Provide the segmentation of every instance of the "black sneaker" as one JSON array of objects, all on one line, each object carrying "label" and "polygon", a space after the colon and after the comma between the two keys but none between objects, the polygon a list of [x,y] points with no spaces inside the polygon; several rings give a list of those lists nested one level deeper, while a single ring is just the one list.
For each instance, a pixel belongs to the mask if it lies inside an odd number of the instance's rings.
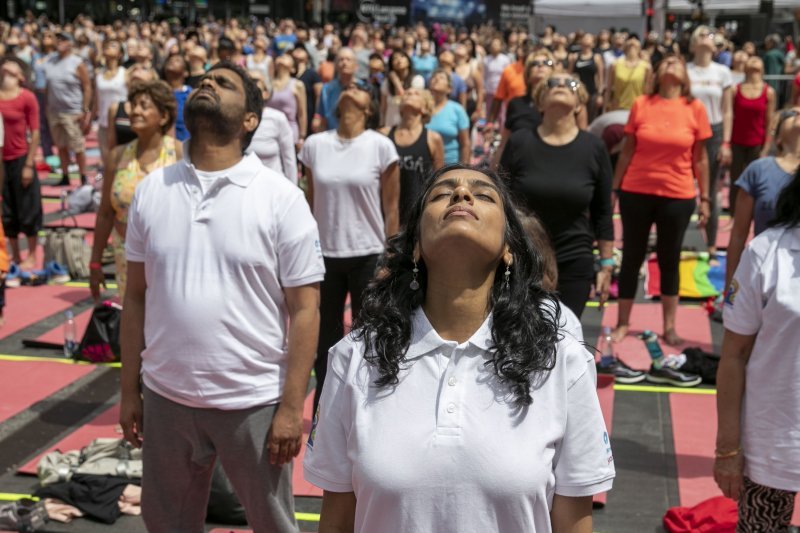
[{"label": "black sneaker", "polygon": [[620,360],[615,357],[614,361],[606,365],[603,365],[599,362],[596,363],[597,374],[613,375],[616,383],[623,384],[632,384],[641,382],[646,379],[646,373],[638,370],[633,369]]},{"label": "black sneaker", "polygon": [[62,176],[62,179],[55,185],[58,186],[70,186],[70,178],[67,176]]},{"label": "black sneaker", "polygon": [[688,373],[672,368],[666,366],[661,368],[657,368],[651,365],[650,371],[647,373],[646,378],[648,382],[660,384],[666,384],[678,387],[693,387],[698,385],[702,382],[702,378],[697,375]]}]

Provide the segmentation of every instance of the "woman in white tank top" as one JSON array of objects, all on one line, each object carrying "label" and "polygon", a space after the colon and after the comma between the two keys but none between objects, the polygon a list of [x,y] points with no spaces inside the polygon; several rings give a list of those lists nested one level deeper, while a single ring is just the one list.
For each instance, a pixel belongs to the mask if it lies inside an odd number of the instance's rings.
[{"label": "woman in white tank top", "polygon": [[96,96],[94,103],[93,114],[98,123],[98,139],[101,151],[101,161],[106,161],[110,148],[107,141],[108,127],[108,111],[112,105],[127,99],[127,92],[125,70],[120,64],[121,52],[121,46],[119,42],[114,40],[106,40],[103,47],[103,52],[105,67],[96,78]]}]

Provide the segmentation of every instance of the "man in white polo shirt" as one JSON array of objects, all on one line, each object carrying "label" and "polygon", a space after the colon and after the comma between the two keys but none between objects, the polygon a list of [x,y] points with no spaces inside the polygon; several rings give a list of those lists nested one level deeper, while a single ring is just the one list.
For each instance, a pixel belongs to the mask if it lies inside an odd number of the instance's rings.
[{"label": "man in white polo shirt", "polygon": [[184,150],[185,160],[150,174],[138,186],[130,208],[126,239],[128,282],[122,322],[122,386],[121,423],[126,439],[138,446],[144,442],[143,517],[149,532],[202,531],[214,461],[218,457],[244,507],[251,527],[258,532],[297,531],[291,486],[291,460],[300,450],[303,423],[302,410],[317,344],[319,320],[319,282],[325,277],[317,227],[302,192],[282,176],[264,167],[255,155],[243,155],[260,121],[262,102],[260,90],[243,69],[224,61],[207,72],[185,104],[185,120],[191,136]]}]

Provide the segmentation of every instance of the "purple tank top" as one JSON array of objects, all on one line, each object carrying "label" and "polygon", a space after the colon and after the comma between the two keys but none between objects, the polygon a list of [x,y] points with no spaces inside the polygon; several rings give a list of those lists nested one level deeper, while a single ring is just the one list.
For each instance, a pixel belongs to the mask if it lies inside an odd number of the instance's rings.
[{"label": "purple tank top", "polygon": [[273,89],[273,93],[266,105],[272,108],[283,112],[286,116],[290,124],[292,130],[295,143],[298,141],[299,137],[297,100],[294,94],[294,85],[298,80],[291,78],[282,90]]}]

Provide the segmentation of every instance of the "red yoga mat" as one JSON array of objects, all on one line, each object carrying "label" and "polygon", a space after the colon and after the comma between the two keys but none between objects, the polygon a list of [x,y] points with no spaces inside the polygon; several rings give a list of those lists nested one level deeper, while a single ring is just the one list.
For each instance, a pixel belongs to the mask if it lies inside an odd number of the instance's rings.
[{"label": "red yoga mat", "polygon": [[[711,497],[722,494],[713,479],[713,466],[717,423],[716,396],[702,395],[670,394],[670,403],[678,477],[678,484],[681,506],[691,507]],[[800,525],[800,495],[795,499],[795,509],[792,524]]]},{"label": "red yoga mat", "polygon": [[85,289],[60,286],[41,285],[34,287],[22,287],[6,290],[5,324],[0,330],[0,339],[7,337],[18,331],[34,324],[55,313],[62,312],[90,296],[89,292]]},{"label": "red yoga mat", "polygon": [[58,391],[94,370],[94,367],[83,365],[72,365],[63,363],[43,361],[5,361],[0,361],[0,421],[7,420]]},{"label": "red yoga mat", "polygon": [[[663,331],[662,316],[662,308],[660,303],[634,304],[631,315],[631,324],[628,336],[620,342],[615,344],[615,354],[630,366],[643,370],[650,369],[651,359],[643,342],[637,337],[645,330],[652,330],[660,335]],[[708,314],[702,308],[679,306],[677,311],[676,326],[678,334],[686,341],[678,347],[669,346],[662,342],[661,346],[665,354],[677,354],[687,347],[698,346],[707,351],[713,351]],[[618,305],[606,305],[602,321],[603,326],[615,327],[617,322]],[[584,313],[595,312],[591,308]]]}]

